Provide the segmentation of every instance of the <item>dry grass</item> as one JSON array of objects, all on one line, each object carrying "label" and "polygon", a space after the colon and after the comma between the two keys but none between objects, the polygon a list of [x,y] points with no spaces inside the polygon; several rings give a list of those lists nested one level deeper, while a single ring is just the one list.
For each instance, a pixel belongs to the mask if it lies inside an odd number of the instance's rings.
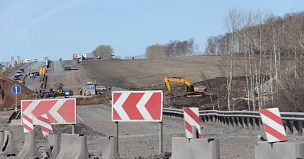
[{"label": "dry grass", "polygon": [[[97,80],[97,83],[106,85],[126,88],[141,89],[145,88],[148,89],[164,89],[164,76],[175,77],[183,77],[192,83],[194,83],[213,78],[227,76],[230,68],[230,60],[228,56],[193,56],[191,57],[165,58],[163,59],[148,59],[126,60],[93,60],[83,61],[82,66],[83,64],[84,68],[90,72],[90,77]],[[244,57],[236,57],[235,60],[234,76],[240,76],[244,75]]]}]

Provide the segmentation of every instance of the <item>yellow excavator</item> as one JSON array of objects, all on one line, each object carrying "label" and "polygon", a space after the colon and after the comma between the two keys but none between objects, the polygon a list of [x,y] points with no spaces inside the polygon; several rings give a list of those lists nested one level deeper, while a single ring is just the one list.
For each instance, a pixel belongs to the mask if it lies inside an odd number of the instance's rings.
[{"label": "yellow excavator", "polygon": [[61,83],[56,83],[54,86],[53,93],[54,91],[54,96],[63,96],[64,94],[63,86],[65,86]]},{"label": "yellow excavator", "polygon": [[174,97],[173,93],[172,95],[172,91],[170,85],[169,81],[170,82],[180,82],[186,84],[187,88],[187,90],[186,94],[182,95],[185,97],[200,96],[204,96],[206,91],[206,87],[205,86],[201,86],[195,87],[187,80],[181,77],[165,77],[164,79],[165,85],[167,89],[167,93],[171,95],[171,97]]}]

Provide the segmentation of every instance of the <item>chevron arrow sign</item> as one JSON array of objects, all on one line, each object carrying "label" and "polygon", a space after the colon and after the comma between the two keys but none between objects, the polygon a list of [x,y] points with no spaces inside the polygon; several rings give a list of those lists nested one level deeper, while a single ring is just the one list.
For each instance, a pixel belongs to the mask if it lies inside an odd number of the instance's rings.
[{"label": "chevron arrow sign", "polygon": [[118,121],[131,122],[136,121],[151,122],[158,122],[162,121],[163,98],[163,92],[161,91],[113,91],[112,94],[112,121]]},{"label": "chevron arrow sign", "polygon": [[39,124],[34,121],[39,121],[37,118],[44,114],[47,114],[48,118],[49,118],[50,124],[76,124],[76,101],[75,97],[70,99],[55,99],[35,100],[23,100],[21,101],[22,121],[24,115],[32,115],[34,125],[38,125]]}]

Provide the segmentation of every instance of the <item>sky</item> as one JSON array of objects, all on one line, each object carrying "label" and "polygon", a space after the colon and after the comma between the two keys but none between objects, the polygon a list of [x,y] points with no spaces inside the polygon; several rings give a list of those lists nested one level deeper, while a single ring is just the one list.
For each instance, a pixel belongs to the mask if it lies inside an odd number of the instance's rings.
[{"label": "sky", "polygon": [[304,0],[207,0],[193,0],[189,1],[183,0],[62,0],[58,1],[44,0],[0,0],[0,62],[9,61],[13,55],[16,60],[18,55],[23,59],[32,59],[36,58],[42,62],[44,54],[46,52],[51,60],[66,59],[72,59],[72,54],[83,53],[91,53],[94,49],[100,45],[110,45],[114,50],[114,55],[118,56],[122,58],[129,56],[144,55],[146,47],[156,44],[166,44],[173,40],[185,41],[193,37],[195,44],[199,45],[199,51],[203,52],[208,37],[221,34],[225,34],[224,21],[225,17],[232,8],[236,8],[242,10],[259,10],[263,12],[271,13],[276,16],[283,16],[287,13],[298,12],[303,11]]}]

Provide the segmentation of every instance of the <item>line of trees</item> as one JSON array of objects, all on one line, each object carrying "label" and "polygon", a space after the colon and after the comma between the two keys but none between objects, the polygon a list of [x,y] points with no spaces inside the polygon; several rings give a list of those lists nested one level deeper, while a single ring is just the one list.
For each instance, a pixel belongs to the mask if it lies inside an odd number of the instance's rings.
[{"label": "line of trees", "polygon": [[109,45],[101,45],[97,47],[92,53],[93,53],[95,57],[99,56],[103,59],[110,59],[114,52],[114,49]]},{"label": "line of trees", "polygon": [[174,57],[180,57],[191,56],[197,54],[196,50],[198,50],[198,45],[195,44],[193,38],[188,39],[190,40],[181,41],[177,40],[173,41],[171,41],[167,44],[163,45],[159,44],[152,45],[147,47],[145,52],[145,56],[148,58],[155,58]]},{"label": "line of trees", "polygon": [[[210,55],[220,55],[225,54],[229,55],[230,59],[229,77],[227,81],[228,101],[227,105],[229,110],[231,105],[231,94],[233,74],[233,62],[235,54],[244,54],[246,79],[247,79],[246,94],[253,102],[248,102],[248,110],[255,110],[267,107],[278,106],[283,110],[288,111],[304,111],[304,83],[301,81],[304,76],[303,58],[304,52],[304,12],[287,14],[283,17],[279,17],[266,13],[258,11],[243,11],[236,8],[230,10],[225,19],[224,23],[224,27],[227,31],[226,35],[221,35],[208,38],[204,53]],[[266,92],[268,96],[265,96]]]}]

